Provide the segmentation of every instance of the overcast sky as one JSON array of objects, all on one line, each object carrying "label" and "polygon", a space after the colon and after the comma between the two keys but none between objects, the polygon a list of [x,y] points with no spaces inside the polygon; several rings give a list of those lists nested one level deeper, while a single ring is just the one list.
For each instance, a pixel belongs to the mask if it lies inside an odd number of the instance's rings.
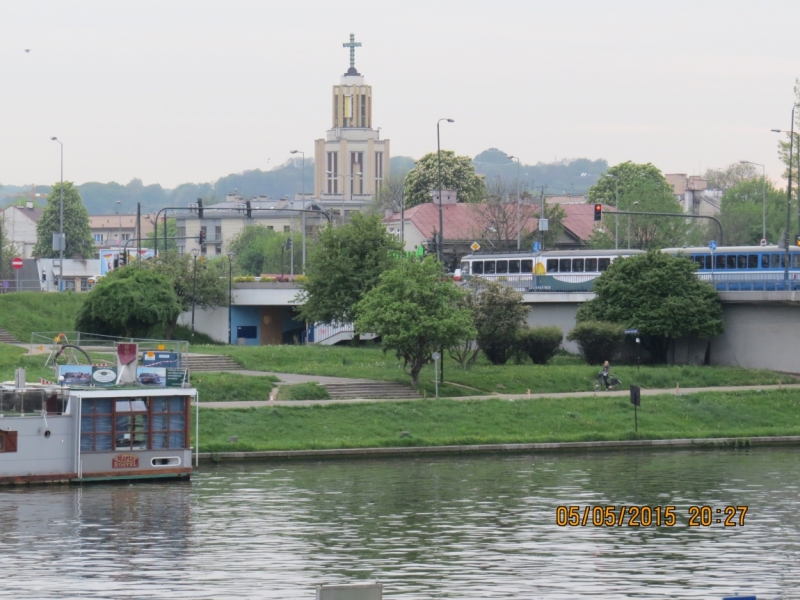
[{"label": "overcast sky", "polygon": [[470,156],[492,146],[521,157],[523,164],[575,157],[653,163],[665,172],[695,173],[743,159],[766,164],[768,175],[777,178],[781,170],[776,151],[777,137],[770,128],[789,128],[795,78],[800,76],[799,1],[485,0],[370,0],[366,2],[193,0],[73,1],[1,0],[0,15],[0,182],[8,184],[50,184],[59,178],[59,149],[52,136],[64,141],[66,180],[128,183],[133,177],[168,187],[185,182],[203,182],[246,169],[268,169],[284,162],[293,148],[313,157],[313,142],[330,127],[330,90],[348,66],[348,50],[342,47],[352,31],[364,46],[356,51],[356,66],[373,88],[373,122],[392,143],[392,154],[418,157],[436,148],[436,120],[444,116],[456,121],[442,126],[442,147]]}]

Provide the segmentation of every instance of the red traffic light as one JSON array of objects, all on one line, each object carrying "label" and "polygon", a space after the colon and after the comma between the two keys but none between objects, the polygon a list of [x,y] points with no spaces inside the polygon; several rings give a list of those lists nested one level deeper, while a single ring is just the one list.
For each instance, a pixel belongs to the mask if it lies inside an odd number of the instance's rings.
[{"label": "red traffic light", "polygon": [[600,221],[602,217],[602,204],[598,203],[597,203],[595,204],[594,205],[594,221]]}]

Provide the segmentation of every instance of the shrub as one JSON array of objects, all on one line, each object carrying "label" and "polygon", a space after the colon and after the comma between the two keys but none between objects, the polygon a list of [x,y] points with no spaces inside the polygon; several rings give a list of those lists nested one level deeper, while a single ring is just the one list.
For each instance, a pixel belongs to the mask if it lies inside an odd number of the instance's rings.
[{"label": "shrub", "polygon": [[329,399],[330,397],[327,389],[321,386],[316,382],[307,382],[309,383],[304,383],[288,386],[288,400],[316,400]]},{"label": "shrub", "polygon": [[527,328],[522,330],[518,335],[516,342],[517,349],[520,353],[528,356],[534,364],[545,364],[553,357],[560,346],[563,338],[563,334],[562,330],[554,326],[547,327]]},{"label": "shrub", "polygon": [[578,324],[567,336],[567,340],[577,342],[581,354],[588,364],[601,364],[606,360],[613,360],[620,351],[624,338],[624,326],[612,323],[596,321],[586,321]]},{"label": "shrub", "polygon": [[237,283],[248,282],[254,282],[255,278],[252,276],[238,276],[233,279],[233,281]]}]

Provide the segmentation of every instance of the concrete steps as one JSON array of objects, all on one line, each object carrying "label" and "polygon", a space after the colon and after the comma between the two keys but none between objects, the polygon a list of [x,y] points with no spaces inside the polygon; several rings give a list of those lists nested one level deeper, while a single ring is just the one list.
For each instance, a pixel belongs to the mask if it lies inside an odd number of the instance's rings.
[{"label": "concrete steps", "polygon": [[0,328],[0,343],[17,344],[22,343],[12,335],[6,331]]},{"label": "concrete steps", "polygon": [[385,398],[396,399],[418,399],[422,396],[416,391],[407,386],[401,384],[388,382],[365,382],[363,383],[356,382],[344,384],[323,384],[332,399],[351,399],[356,398],[379,399]]},{"label": "concrete steps", "polygon": [[233,359],[226,355],[189,355],[185,362],[184,367],[188,368],[190,372],[211,371],[222,371],[241,370],[244,368]]}]

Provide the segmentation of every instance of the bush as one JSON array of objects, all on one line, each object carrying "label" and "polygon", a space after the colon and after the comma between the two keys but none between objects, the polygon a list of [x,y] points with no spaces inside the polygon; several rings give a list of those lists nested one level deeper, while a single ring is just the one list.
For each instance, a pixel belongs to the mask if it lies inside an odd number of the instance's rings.
[{"label": "bush", "polygon": [[624,327],[613,323],[594,321],[585,321],[578,324],[567,336],[567,340],[577,342],[581,354],[588,364],[596,365],[615,358],[620,351],[624,338]]},{"label": "bush", "polygon": [[288,393],[287,395],[289,400],[318,400],[329,399],[330,396],[326,388],[322,387],[316,382],[309,382],[288,386]]},{"label": "bush", "polygon": [[521,353],[528,356],[534,364],[544,365],[553,357],[560,346],[563,338],[563,334],[562,330],[554,326],[547,327],[527,328],[522,330],[518,335],[516,342],[517,350]]}]

